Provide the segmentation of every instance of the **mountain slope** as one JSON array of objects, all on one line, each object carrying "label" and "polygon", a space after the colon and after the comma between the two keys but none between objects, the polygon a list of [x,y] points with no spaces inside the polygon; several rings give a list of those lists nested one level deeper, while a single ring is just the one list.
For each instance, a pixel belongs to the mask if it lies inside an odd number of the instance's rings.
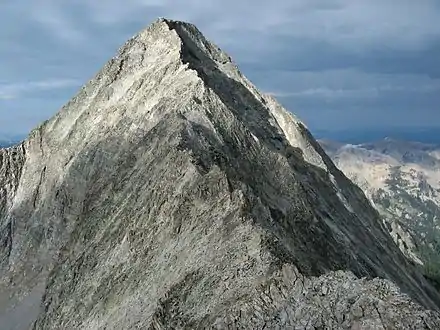
[{"label": "mountain slope", "polygon": [[322,143],[338,166],[351,178],[361,186],[385,219],[391,233],[403,252],[417,263],[423,265],[426,275],[440,282],[440,228],[440,146],[386,139],[378,142],[352,146],[337,145],[327,142]]},{"label": "mountain slope", "polygon": [[[34,131],[22,145],[2,151],[1,186],[9,187],[1,193],[1,258],[0,321],[8,327],[33,325],[33,329],[238,328],[315,327],[338,328],[437,328],[440,324],[438,309],[440,296],[404,257],[380,223],[379,217],[359,188],[354,185],[336,168],[304,126],[273,99],[260,93],[239,71],[228,55],[206,40],[192,24],[161,19],[128,41],[114,58],[53,118]],[[403,296],[391,280],[414,299]]]}]

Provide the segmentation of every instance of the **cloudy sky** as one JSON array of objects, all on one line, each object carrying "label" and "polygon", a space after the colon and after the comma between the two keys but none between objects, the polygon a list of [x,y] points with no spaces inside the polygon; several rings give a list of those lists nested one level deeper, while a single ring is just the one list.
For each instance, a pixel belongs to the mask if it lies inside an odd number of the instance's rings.
[{"label": "cloudy sky", "polygon": [[188,0],[184,1],[154,0],[101,1],[79,0],[61,1],[57,0],[1,1],[0,8],[0,134],[26,133],[41,121],[50,117],[105,63],[126,40],[158,17],[186,20],[196,24],[203,33],[231,55],[245,74],[263,91],[274,94],[284,105],[307,123],[311,129],[368,129],[380,127],[417,127],[440,126],[440,0],[434,0],[227,0]]}]

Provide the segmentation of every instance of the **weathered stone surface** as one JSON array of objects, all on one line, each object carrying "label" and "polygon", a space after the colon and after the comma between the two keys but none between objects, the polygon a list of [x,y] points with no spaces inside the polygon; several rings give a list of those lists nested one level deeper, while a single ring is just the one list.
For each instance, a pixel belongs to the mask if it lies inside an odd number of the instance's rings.
[{"label": "weathered stone surface", "polygon": [[378,216],[359,188],[353,185],[333,164],[303,125],[271,98],[262,94],[244,77],[226,54],[205,39],[193,25],[161,19],[128,41],[117,54],[55,117],[38,128],[17,150],[22,150],[17,160],[11,161],[11,151],[2,151],[2,184],[12,182],[1,196],[2,242],[2,285],[0,289],[0,321],[5,329],[23,329],[32,325],[33,329],[225,329],[291,328],[296,329],[328,328],[367,329],[394,328],[437,329],[440,325],[437,309],[440,304],[439,295],[407,261],[382,226]]}]

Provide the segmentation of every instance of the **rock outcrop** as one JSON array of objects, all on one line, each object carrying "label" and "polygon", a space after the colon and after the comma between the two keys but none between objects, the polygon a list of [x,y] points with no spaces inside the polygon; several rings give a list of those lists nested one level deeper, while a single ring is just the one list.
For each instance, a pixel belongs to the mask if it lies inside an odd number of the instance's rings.
[{"label": "rock outcrop", "polygon": [[0,239],[1,249],[0,323],[4,329],[199,329],[327,328],[368,329],[392,328],[435,329],[440,328],[439,295],[398,249],[363,193],[336,168],[302,123],[271,98],[260,93],[240,72],[229,56],[211,43],[191,24],[161,19],[128,41],[92,80],[50,120],[37,129],[18,147],[1,151]]}]

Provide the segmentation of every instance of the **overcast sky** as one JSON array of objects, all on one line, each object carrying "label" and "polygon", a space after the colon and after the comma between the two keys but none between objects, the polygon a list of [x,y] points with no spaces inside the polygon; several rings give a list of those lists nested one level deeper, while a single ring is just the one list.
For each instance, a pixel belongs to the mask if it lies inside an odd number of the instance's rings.
[{"label": "overcast sky", "polygon": [[0,2],[0,134],[26,133],[41,121],[50,117],[89,79],[113,56],[119,46],[158,17],[186,20],[196,24],[204,34],[232,56],[243,72],[263,91],[274,94],[288,109],[295,113],[313,129],[337,130],[346,128],[365,129],[389,126],[419,127],[437,125],[440,129],[440,0],[434,0],[221,0],[188,0],[184,1],[150,0],[105,1],[75,0],[66,1],[52,0],[16,0]]}]

